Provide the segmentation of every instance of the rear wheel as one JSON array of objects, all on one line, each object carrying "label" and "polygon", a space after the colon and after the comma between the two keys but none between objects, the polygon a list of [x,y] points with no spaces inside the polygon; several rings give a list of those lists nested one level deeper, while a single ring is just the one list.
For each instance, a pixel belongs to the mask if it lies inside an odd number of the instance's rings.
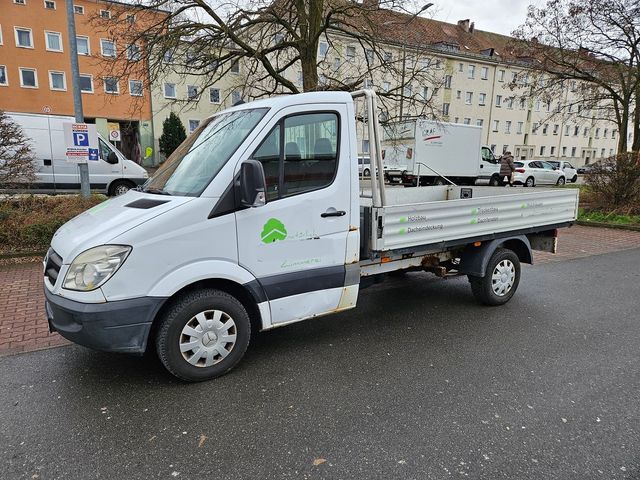
[{"label": "rear wheel", "polygon": [[521,267],[519,260],[516,254],[511,250],[502,248],[498,248],[489,260],[484,277],[468,276],[473,294],[477,301],[483,304],[493,306],[501,305],[507,303],[515,293],[519,284]]},{"label": "rear wheel", "polygon": [[527,187],[534,187],[535,185],[535,181],[533,177],[528,177],[525,182],[524,186]]},{"label": "rear wheel", "polygon": [[557,182],[557,186],[558,185],[560,186],[565,185],[566,182],[565,177],[560,177]]},{"label": "rear wheel", "polygon": [[161,318],[156,339],[156,349],[161,362],[170,373],[183,380],[193,382],[208,380],[222,375],[229,371],[242,359],[249,343],[251,331],[249,315],[242,303],[228,293],[214,289],[202,289],[187,293],[176,300]]},{"label": "rear wheel", "polygon": [[573,178],[571,180],[572,183],[576,183],[578,178],[578,177],[576,173]]},{"label": "rear wheel", "polygon": [[109,187],[108,196],[118,196],[123,194],[136,186],[133,182],[126,180],[117,180],[112,183]]},{"label": "rear wheel", "polygon": [[445,180],[443,178],[439,177],[437,177],[434,181],[434,185],[439,186],[445,185]]}]

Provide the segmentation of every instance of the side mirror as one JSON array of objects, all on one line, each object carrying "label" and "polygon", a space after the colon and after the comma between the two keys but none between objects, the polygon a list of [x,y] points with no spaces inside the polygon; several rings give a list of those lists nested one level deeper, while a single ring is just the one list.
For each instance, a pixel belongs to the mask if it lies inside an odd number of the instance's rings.
[{"label": "side mirror", "polygon": [[118,158],[115,152],[111,151],[110,152],[107,157],[106,162],[110,164],[117,164],[118,162]]},{"label": "side mirror", "polygon": [[558,168],[554,166],[553,167],[552,166],[553,170],[558,170]]},{"label": "side mirror", "polygon": [[262,163],[256,160],[247,160],[241,164],[239,184],[240,182],[240,202],[243,206],[252,207],[258,207],[266,204],[266,182]]}]

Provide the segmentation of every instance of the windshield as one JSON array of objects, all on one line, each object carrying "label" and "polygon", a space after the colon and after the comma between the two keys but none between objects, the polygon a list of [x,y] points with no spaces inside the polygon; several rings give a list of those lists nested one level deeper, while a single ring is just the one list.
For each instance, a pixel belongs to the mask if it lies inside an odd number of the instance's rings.
[{"label": "windshield", "polygon": [[145,185],[143,190],[147,192],[183,196],[199,196],[267,112],[268,108],[260,108],[222,113],[207,120],[175,150],[158,171]]}]

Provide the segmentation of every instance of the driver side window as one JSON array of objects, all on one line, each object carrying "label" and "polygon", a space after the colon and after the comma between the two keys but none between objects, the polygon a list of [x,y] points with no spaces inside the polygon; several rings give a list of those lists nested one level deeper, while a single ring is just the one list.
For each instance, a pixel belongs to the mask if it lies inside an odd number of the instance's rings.
[{"label": "driver side window", "polygon": [[109,153],[113,152],[112,151],[106,143],[105,141],[104,141],[100,138],[98,138],[99,142],[99,153],[100,159],[106,162],[108,157]]}]

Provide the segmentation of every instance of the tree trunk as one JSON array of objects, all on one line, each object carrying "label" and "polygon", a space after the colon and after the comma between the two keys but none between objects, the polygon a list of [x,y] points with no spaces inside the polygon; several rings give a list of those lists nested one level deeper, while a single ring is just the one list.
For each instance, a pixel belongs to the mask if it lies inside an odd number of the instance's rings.
[{"label": "tree trunk", "polygon": [[627,151],[628,139],[629,108],[629,104],[623,106],[623,110],[620,119],[618,123],[619,131],[618,145],[617,149],[617,153],[623,153]]},{"label": "tree trunk", "polygon": [[635,110],[633,118],[633,136],[632,151],[636,152],[640,152],[640,88],[636,89],[635,102]]},{"label": "tree trunk", "polygon": [[318,90],[318,77],[317,62],[319,39],[318,35],[322,28],[324,3],[323,0],[296,0],[296,7],[298,11],[300,34],[299,52],[301,65],[303,89],[305,92]]}]

